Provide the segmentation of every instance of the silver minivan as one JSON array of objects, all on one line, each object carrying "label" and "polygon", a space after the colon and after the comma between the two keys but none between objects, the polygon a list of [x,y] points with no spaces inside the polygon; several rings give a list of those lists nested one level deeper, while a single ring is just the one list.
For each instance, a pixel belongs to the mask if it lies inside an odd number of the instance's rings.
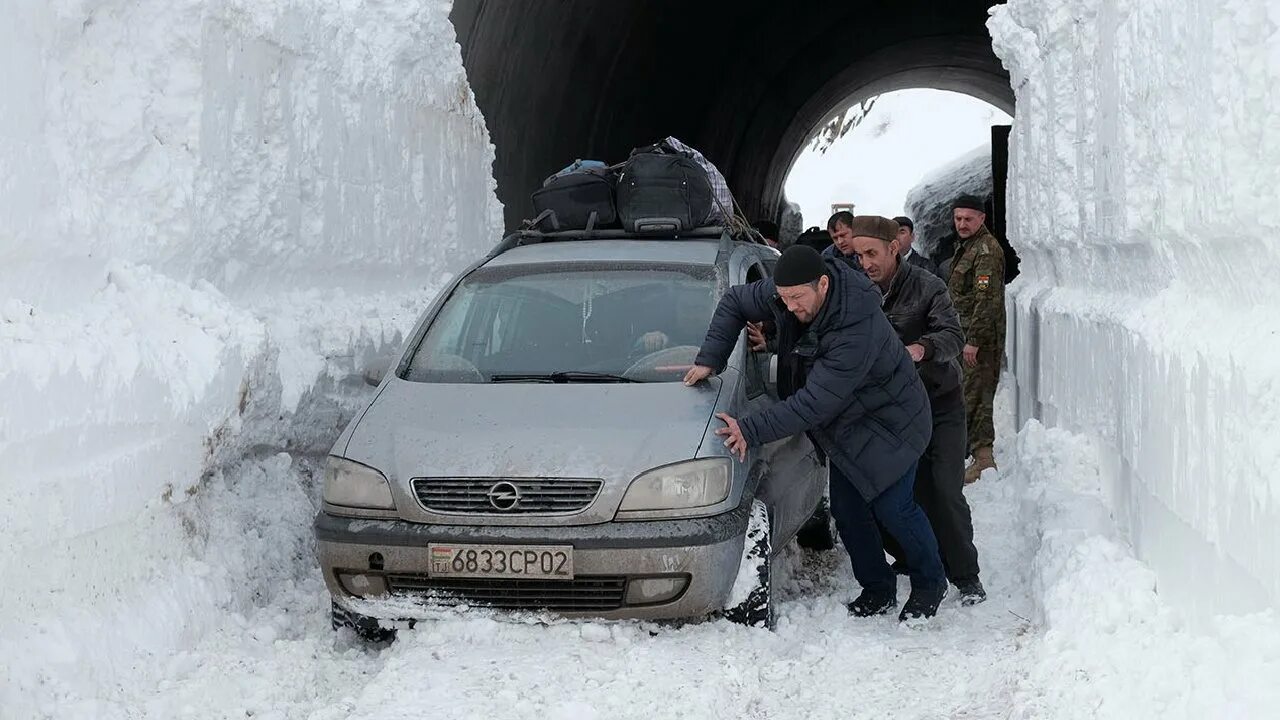
[{"label": "silver minivan", "polygon": [[323,504],[314,524],[318,556],[333,602],[334,626],[349,625],[364,637],[385,637],[408,600],[437,605],[547,611],[570,616],[659,619],[723,616],[745,624],[773,627],[774,607],[771,558],[797,534],[810,547],[832,546],[825,508],[826,461],[802,435],[751,450],[745,463],[732,458],[715,432],[720,411],[740,418],[777,402],[769,355],[750,351],[744,334],[723,373],[693,388],[683,386],[719,298],[728,286],[766,277],[779,256],[772,248],[736,239],[720,228],[705,228],[674,237],[635,237],[616,230],[513,234],[451,284],[422,316],[367,407],[353,419],[334,445],[325,472]]}]

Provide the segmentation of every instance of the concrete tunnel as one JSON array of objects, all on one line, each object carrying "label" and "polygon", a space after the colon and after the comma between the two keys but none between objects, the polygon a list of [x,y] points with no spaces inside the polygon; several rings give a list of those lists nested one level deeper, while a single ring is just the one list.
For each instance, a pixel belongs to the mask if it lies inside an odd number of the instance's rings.
[{"label": "concrete tunnel", "polygon": [[1014,97],[1006,70],[994,54],[985,24],[991,0],[848,0],[836,3],[807,0],[608,0],[455,0],[452,15],[467,73],[496,148],[495,175],[509,230],[531,215],[530,193],[550,174],[576,158],[624,160],[632,148],[673,134],[704,152],[720,168],[749,218],[777,216],[786,175],[812,133],[848,101],[905,88],[934,88],[966,93],[1014,114]]}]

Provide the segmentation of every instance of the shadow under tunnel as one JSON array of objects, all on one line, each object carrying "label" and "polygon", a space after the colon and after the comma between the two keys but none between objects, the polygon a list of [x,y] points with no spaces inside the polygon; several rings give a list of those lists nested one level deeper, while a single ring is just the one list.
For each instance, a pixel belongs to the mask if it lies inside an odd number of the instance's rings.
[{"label": "shadow under tunnel", "polygon": [[967,93],[1013,114],[1014,98],[1007,73],[993,52],[985,24],[991,0],[851,0],[843,2],[752,0],[638,0],[527,2],[520,0],[455,0],[452,15],[468,76],[496,147],[495,175],[508,229],[532,214],[529,196],[545,177],[576,158],[624,160],[632,148],[672,134],[700,149],[721,169],[748,217],[776,216],[787,172],[813,132],[850,98],[912,87],[926,87]]}]

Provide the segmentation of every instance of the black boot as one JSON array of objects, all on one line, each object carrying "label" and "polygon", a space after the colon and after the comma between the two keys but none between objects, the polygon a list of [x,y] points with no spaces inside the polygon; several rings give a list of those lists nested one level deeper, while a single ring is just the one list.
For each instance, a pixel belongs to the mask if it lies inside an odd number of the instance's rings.
[{"label": "black boot", "polygon": [[859,617],[869,617],[889,613],[896,605],[896,594],[869,591],[864,589],[857,599],[847,604],[847,608],[852,615]]},{"label": "black boot", "polygon": [[978,604],[985,601],[987,597],[986,593],[979,579],[975,577],[959,579],[955,583],[960,593],[960,601],[962,606],[970,606]]},{"label": "black boot", "polygon": [[913,589],[899,616],[899,621],[904,622],[910,620],[930,618],[936,615],[938,607],[946,593],[946,586],[944,583],[939,589],[919,590]]}]

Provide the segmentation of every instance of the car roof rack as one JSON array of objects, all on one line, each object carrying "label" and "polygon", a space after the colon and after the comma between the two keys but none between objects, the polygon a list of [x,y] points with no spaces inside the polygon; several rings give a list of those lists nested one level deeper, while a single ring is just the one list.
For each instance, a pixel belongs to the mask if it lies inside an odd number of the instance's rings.
[{"label": "car roof rack", "polygon": [[608,229],[545,231],[529,229],[521,229],[507,235],[493,250],[489,255],[490,259],[517,247],[550,242],[596,240],[653,240],[676,241],[691,239],[719,239],[723,242],[739,241],[751,243],[762,244],[756,233],[742,233],[735,236],[729,227],[715,225],[695,228],[684,231],[639,233],[616,228]]}]

